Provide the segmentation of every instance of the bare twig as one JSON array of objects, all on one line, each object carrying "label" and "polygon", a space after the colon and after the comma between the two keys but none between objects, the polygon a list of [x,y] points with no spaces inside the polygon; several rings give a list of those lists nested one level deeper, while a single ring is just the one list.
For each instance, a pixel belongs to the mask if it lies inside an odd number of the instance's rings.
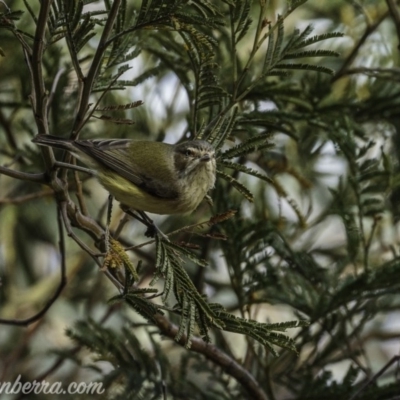
[{"label": "bare twig", "polygon": [[119,235],[120,235],[122,230],[125,225],[129,220],[131,218],[127,215],[129,214],[124,213],[123,216],[120,221],[117,228],[114,233],[113,237],[116,239],[118,239]]},{"label": "bare twig", "polygon": [[367,27],[364,33],[349,55],[344,62],[342,66],[332,79],[332,83],[347,73],[347,69],[353,62],[357,56],[359,51],[361,47],[365,42],[368,38],[378,27],[386,18],[389,14],[389,10],[383,14],[372,24],[367,25]]},{"label": "bare twig", "polygon": [[398,46],[399,51],[400,49],[400,12],[395,0],[386,0],[387,5],[392,18],[395,25],[396,30],[399,43]]},{"label": "bare twig", "polygon": [[0,0],[0,1],[6,9],[9,14],[11,11],[11,10],[7,5],[5,2],[6,1]]},{"label": "bare twig", "polygon": [[[70,221],[71,213],[68,212],[68,209],[72,209],[71,208],[72,203],[69,208],[67,202],[63,202],[60,206],[65,227],[66,227],[67,232],[68,236],[72,238],[82,249],[90,255],[91,255],[98,265],[101,266],[97,258],[98,254],[94,253],[92,249],[91,249],[73,232],[72,227]],[[74,220],[79,212],[80,211],[76,210],[75,209],[74,215]]]},{"label": "bare twig", "polygon": [[60,68],[57,73],[53,81],[53,82],[50,94],[48,99],[47,106],[47,115],[50,111],[50,109],[54,96],[57,86],[62,75],[65,71],[65,68]]},{"label": "bare twig", "polygon": [[123,286],[109,271],[102,268],[102,263],[98,260],[103,254],[97,254],[91,249],[73,232],[72,228],[71,221],[81,230],[86,232],[90,236],[99,244],[100,240],[105,237],[105,232],[91,217],[84,215],[80,212],[72,201],[70,199],[63,201],[59,204],[62,216],[67,232],[68,236],[72,238],[84,251],[88,253],[108,278],[119,290],[123,290]]},{"label": "bare twig", "polygon": [[[268,400],[267,396],[258,383],[252,374],[251,374],[241,365],[235,360],[222,351],[215,345],[208,343],[197,337],[192,337],[191,351],[192,351],[202,354],[213,363],[222,367],[225,373],[233,377],[246,389],[249,394],[249,398],[256,400]],[[179,329],[176,325],[172,324],[169,320],[160,314],[156,314],[155,317],[159,330],[160,328],[162,334],[172,339],[174,339],[178,333]],[[181,346],[185,346],[187,343],[187,339],[186,335],[182,335],[178,342]]]},{"label": "bare twig", "polygon": [[373,77],[378,77],[381,79],[395,80],[398,81],[400,77],[400,68],[392,67],[394,68],[378,68],[357,67],[355,68],[351,68],[346,71],[346,75],[357,74],[364,74]]},{"label": "bare twig", "polygon": [[383,367],[372,377],[353,394],[349,399],[349,400],[353,400],[357,398],[371,383],[376,382],[377,379],[384,374],[389,367],[393,364],[399,361],[400,361],[400,356],[396,355]]},{"label": "bare twig", "polygon": [[81,98],[80,97],[79,108],[75,120],[71,138],[75,139],[83,125],[88,106],[90,96],[92,92],[94,84],[99,72],[104,53],[108,45],[107,41],[112,31],[118,12],[122,0],[114,0],[111,7],[105,26],[88,73],[84,81],[84,85]]},{"label": "bare twig", "polygon": [[76,170],[74,173],[74,178],[76,186],[76,197],[77,197],[81,212],[85,215],[89,215],[85,201],[83,194],[83,191],[82,182]]},{"label": "bare twig", "polygon": [[94,171],[84,167],[78,166],[74,164],[55,161],[54,166],[57,167],[78,171],[86,173],[92,176],[96,174],[95,173]]},{"label": "bare twig", "polygon": [[82,124],[82,126],[86,125],[86,124],[90,119],[90,118],[94,117],[96,118],[93,114],[96,110],[104,97],[110,90],[113,84],[117,81],[119,77],[125,73],[127,71],[123,71],[123,72],[118,73],[115,77],[109,84],[107,87],[101,94],[89,113],[88,114],[84,120]]},{"label": "bare twig", "polygon": [[[200,228],[205,226],[206,225],[210,226],[214,224],[212,221],[213,217],[201,222],[188,225],[185,226],[181,228],[179,228],[167,234],[164,234],[168,237],[174,235],[181,232],[191,232],[189,233],[200,235],[200,233],[194,231],[193,229],[196,228]],[[145,242],[138,245],[135,245],[125,248],[125,250],[136,250],[147,245],[154,243],[156,241],[153,239],[150,240]]]},{"label": "bare twig", "polygon": [[47,112],[46,106],[47,98],[46,91],[44,83],[42,65],[42,60],[44,51],[45,33],[47,21],[49,14],[52,0],[42,0],[39,13],[37,26],[36,29],[31,60],[32,72],[32,76],[34,87],[34,93],[33,93],[35,108],[35,117],[37,126],[40,133],[48,133]]},{"label": "bare twig", "polygon": [[[28,61],[28,65],[30,69],[32,84],[32,94],[30,97],[34,111],[34,114],[38,132],[42,134],[48,134],[49,132],[47,108],[47,95],[44,83],[42,64],[45,45],[45,32],[50,11],[52,0],[43,0],[40,4],[40,9],[38,19],[36,26],[35,37],[31,55],[25,50],[25,56]],[[51,171],[54,161],[54,154],[51,148],[46,147],[42,147],[41,151],[43,156],[47,171]]]},{"label": "bare twig", "polygon": [[11,128],[9,121],[6,118],[1,109],[0,110],[0,123],[3,128],[8,142],[12,149],[16,150],[17,149],[17,145],[13,134]]},{"label": "bare twig", "polygon": [[16,171],[3,166],[0,166],[0,174],[2,174],[16,179],[38,183],[46,184],[47,183],[46,179],[46,175],[43,173],[34,174],[22,172],[20,171]]},{"label": "bare twig", "polygon": [[54,193],[52,189],[46,189],[44,190],[16,197],[8,198],[7,197],[2,199],[0,197],[0,204],[19,204],[27,202],[35,199],[53,195]]},{"label": "bare twig", "polygon": [[79,81],[80,85],[80,90],[84,89],[83,88],[82,84],[83,84],[85,78],[80,65],[78,55],[76,50],[75,47],[69,21],[67,21],[66,26],[66,41],[69,52],[71,57],[71,61]]},{"label": "bare twig", "polygon": [[[29,58],[32,54],[32,50],[25,40],[23,35],[21,33],[16,27],[12,20],[8,19],[7,19],[6,15],[4,21],[5,22],[9,24],[4,26],[11,31],[20,43],[23,49],[24,53],[24,54],[27,59],[28,64],[30,63],[30,58]],[[7,7],[8,9],[8,13],[12,11]],[[29,66],[30,69],[30,64]]]},{"label": "bare twig", "polygon": [[57,299],[61,293],[67,281],[66,272],[66,265],[65,261],[66,255],[64,233],[61,220],[61,211],[58,207],[57,217],[57,221],[59,234],[59,244],[61,257],[60,274],[60,282],[57,288],[52,297],[48,300],[43,309],[31,317],[24,319],[0,319],[0,324],[12,325],[23,326],[27,326],[43,317],[52,305]]}]

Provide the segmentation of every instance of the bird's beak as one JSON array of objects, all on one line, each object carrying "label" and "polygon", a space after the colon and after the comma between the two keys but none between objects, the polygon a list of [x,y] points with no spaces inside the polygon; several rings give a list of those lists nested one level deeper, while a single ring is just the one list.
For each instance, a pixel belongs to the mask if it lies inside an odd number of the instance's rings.
[{"label": "bird's beak", "polygon": [[211,158],[210,154],[206,153],[208,154],[203,155],[200,159],[200,161],[207,162],[211,160]]}]

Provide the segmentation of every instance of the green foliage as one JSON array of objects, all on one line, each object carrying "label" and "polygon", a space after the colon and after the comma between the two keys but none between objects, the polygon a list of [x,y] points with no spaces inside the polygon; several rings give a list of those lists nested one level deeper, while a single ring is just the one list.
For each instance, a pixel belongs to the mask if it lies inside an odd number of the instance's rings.
[{"label": "green foliage", "polygon": [[[188,398],[193,399],[295,398],[300,399],[340,398],[391,399],[398,393],[398,379],[390,369],[381,381],[370,355],[371,342],[390,335],[381,322],[387,317],[398,318],[400,269],[397,233],[400,214],[399,177],[399,82],[396,56],[397,39],[385,25],[385,48],[389,54],[378,56],[375,48],[368,47],[368,38],[386,18],[368,21],[364,37],[341,42],[342,32],[355,34],[339,12],[332,12],[329,32],[314,34],[312,20],[317,8],[303,0],[280,2],[237,0],[85,1],[30,2],[25,0],[12,3],[12,10],[0,2],[0,69],[0,159],[1,187],[0,263],[2,268],[2,315],[34,314],[51,292],[52,284],[40,258],[55,259],[56,210],[60,211],[68,236],[80,246],[78,254],[73,246],[59,246],[68,266],[68,287],[57,301],[71,312],[66,320],[81,320],[66,333],[76,344],[77,353],[59,352],[60,363],[68,358],[98,374],[112,399]],[[178,141],[193,138],[208,140],[216,148],[218,172],[210,210],[204,203],[192,216],[169,217],[159,223],[170,240],[160,237],[141,244],[126,218],[111,224],[108,253],[103,241],[108,235],[97,194],[85,176],[59,168],[50,154],[43,151],[44,162],[29,140],[38,133],[51,133],[73,138],[78,136]],[[33,380],[31,352],[21,352],[16,367]],[[365,1],[369,9],[353,18],[358,24],[363,15],[392,15],[384,6]],[[54,316],[47,314],[41,329],[55,329]],[[347,372],[338,377],[334,367],[342,362]],[[293,14],[301,20],[302,31],[293,26]],[[91,361],[82,360],[81,347],[86,347]],[[15,331],[6,331],[4,341],[12,342]],[[329,3],[352,8],[352,3],[341,1]],[[57,161],[70,162],[68,158],[55,153]],[[101,323],[96,321],[101,310],[106,311]],[[176,341],[161,342],[158,334]],[[177,343],[185,347],[176,357]],[[106,373],[100,361],[110,363]],[[0,354],[7,364],[8,351]],[[92,270],[96,263],[104,274]],[[66,373],[66,382],[77,377]]]},{"label": "green foliage", "polygon": [[[107,391],[109,399],[121,399],[125,398],[134,399],[143,399],[158,398],[162,392],[161,376],[159,366],[157,361],[149,351],[145,350],[138,339],[129,328],[122,328],[121,332],[117,333],[110,329],[105,328],[91,320],[86,321],[80,321],[76,323],[73,329],[67,329],[66,334],[75,342],[85,346],[95,357],[92,362],[97,361],[106,361],[114,366],[114,369],[103,377],[104,387]],[[89,368],[97,369],[96,364],[87,363],[84,368]],[[159,346],[153,341],[152,343],[154,347]],[[164,359],[164,363],[169,361]]]}]

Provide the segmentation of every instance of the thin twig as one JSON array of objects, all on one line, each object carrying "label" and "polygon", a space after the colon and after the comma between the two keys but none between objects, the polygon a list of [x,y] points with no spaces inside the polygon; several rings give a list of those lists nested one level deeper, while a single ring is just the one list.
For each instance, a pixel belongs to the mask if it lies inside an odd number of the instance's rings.
[{"label": "thin twig", "polygon": [[[207,221],[202,221],[202,222],[189,225],[183,227],[164,235],[168,237],[181,232],[186,232],[197,233],[190,230],[197,227],[199,227],[210,222],[209,218]],[[138,245],[135,245],[125,248],[125,250],[136,250],[147,245],[151,244],[155,242],[155,238],[145,242]]]},{"label": "thin twig", "polygon": [[65,34],[67,46],[71,57],[71,61],[77,76],[80,84],[80,88],[79,91],[83,90],[83,86],[84,78],[85,78],[80,65],[78,56],[73,39],[73,36],[70,27],[70,21],[67,20],[66,23],[66,36]]},{"label": "thin twig", "polygon": [[83,125],[85,115],[87,111],[90,96],[101,66],[101,62],[103,58],[106,49],[108,45],[107,41],[112,31],[118,12],[122,0],[114,0],[111,7],[104,29],[87,75],[84,81],[84,85],[78,111],[75,120],[71,138],[75,139]]},{"label": "thin twig", "polygon": [[65,264],[66,254],[64,233],[61,221],[61,211],[58,207],[57,218],[57,222],[59,234],[59,244],[61,257],[60,274],[60,282],[56,290],[51,298],[47,302],[41,311],[30,317],[25,319],[0,319],[0,324],[12,325],[23,326],[27,326],[43,317],[52,305],[57,299],[61,293],[67,282],[66,269],[66,262]]},{"label": "thin twig", "polygon": [[8,168],[3,166],[0,166],[0,174],[2,174],[16,179],[33,182],[38,183],[46,184],[47,183],[46,176],[44,173],[32,174],[14,170]]},{"label": "thin twig", "polygon": [[[71,224],[68,215],[68,210],[67,212],[68,207],[67,202],[63,202],[61,205],[62,215],[65,227],[66,227],[67,232],[68,236],[72,238],[81,248],[95,259],[97,264],[101,267],[101,265],[97,259],[97,254],[94,253],[92,249],[91,249],[73,232]],[[77,210],[76,213],[78,212]]]},{"label": "thin twig", "polygon": [[349,55],[344,62],[342,66],[332,79],[332,83],[347,73],[347,69],[353,62],[357,56],[360,49],[367,39],[373,33],[389,14],[389,10],[379,17],[373,24],[368,25],[364,33]]},{"label": "thin twig", "polygon": [[89,113],[88,114],[84,120],[82,124],[82,126],[86,125],[86,124],[90,119],[92,117],[96,117],[92,114],[97,110],[98,106],[104,97],[110,90],[113,84],[117,81],[120,76],[124,74],[127,70],[125,70],[125,71],[118,73],[115,77],[109,84],[107,87],[101,94]]},{"label": "thin twig", "polygon": [[35,37],[33,45],[31,61],[33,85],[33,96],[35,99],[35,117],[37,126],[40,133],[48,133],[47,110],[46,104],[47,100],[46,90],[44,83],[42,65],[44,49],[45,33],[52,0],[42,0],[40,4],[40,9],[35,33]]},{"label": "thin twig", "polygon": [[41,191],[33,193],[28,193],[30,194],[9,198],[0,199],[0,204],[19,204],[27,202],[35,199],[53,195],[54,193],[52,189],[46,189]]},{"label": "thin twig", "polygon": [[55,160],[54,166],[57,167],[78,171],[86,173],[92,176],[93,176],[97,173],[96,172],[90,169],[73,164],[56,161]]},{"label": "thin twig", "polygon": [[9,14],[11,11],[11,10],[7,5],[5,2],[6,1],[0,0],[0,1],[6,9]]},{"label": "thin twig", "polygon": [[[128,34],[133,32],[137,30],[145,29],[147,25],[149,25],[148,21],[143,23],[134,25],[118,33],[107,40],[106,45],[107,46],[111,44],[113,42]],[[168,18],[162,17],[155,19],[151,21],[151,25],[154,26],[160,24],[164,21],[168,21]]]},{"label": "thin twig", "polygon": [[63,73],[66,71],[65,68],[60,68],[57,73],[53,81],[53,82],[50,94],[48,98],[47,105],[47,115],[50,111],[51,106],[54,96],[56,90],[60,79]]},{"label": "thin twig", "polygon": [[[193,337],[190,350],[204,355],[208,359],[214,363],[222,367],[225,373],[233,377],[246,389],[249,394],[249,398],[256,400],[268,400],[267,396],[258,383],[252,374],[251,374],[241,365],[235,360],[222,351],[215,345],[208,343],[197,337]],[[172,324],[169,320],[160,314],[156,314],[154,317],[158,327],[163,335],[173,339],[177,336],[179,329],[176,325]],[[186,335],[182,335],[178,342],[181,346],[185,346],[187,343],[187,339]]]},{"label": "thin twig", "polygon": [[100,239],[105,237],[105,231],[91,218],[82,214],[71,200],[60,202],[61,212],[68,236],[72,238],[84,251],[88,253],[108,278],[119,290],[123,290],[123,284],[116,280],[114,276],[109,271],[102,268],[103,266],[99,259],[103,255],[97,254],[84,243],[72,230],[71,219],[77,227],[87,233],[98,242]]},{"label": "thin twig", "polygon": [[399,43],[397,47],[400,51],[400,12],[398,6],[394,0],[386,0],[387,5],[392,18],[395,25],[396,30]]},{"label": "thin twig", "polygon": [[384,374],[389,367],[396,362],[400,361],[400,356],[396,355],[370,379],[355,392],[349,399],[349,400],[353,400],[357,398],[369,385],[377,380],[380,376]]},{"label": "thin twig", "polygon": [[7,140],[12,149],[16,150],[17,148],[17,144],[14,137],[11,127],[10,123],[6,118],[1,109],[0,110],[0,123],[3,127]]},{"label": "thin twig", "polygon": [[119,222],[118,226],[113,235],[114,239],[116,239],[117,240],[119,236],[120,235],[122,230],[125,225],[130,219],[129,215],[125,213],[124,214],[120,221]]},{"label": "thin twig", "polygon": [[75,171],[74,174],[74,178],[76,186],[76,190],[75,193],[78,200],[79,206],[81,211],[83,215],[88,216],[89,214],[83,194],[83,189],[82,182],[77,171]]}]

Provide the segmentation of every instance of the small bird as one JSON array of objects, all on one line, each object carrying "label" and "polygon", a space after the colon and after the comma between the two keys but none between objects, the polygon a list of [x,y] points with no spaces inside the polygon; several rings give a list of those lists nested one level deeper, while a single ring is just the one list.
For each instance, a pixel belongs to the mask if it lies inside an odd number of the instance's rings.
[{"label": "small bird", "polygon": [[203,140],[193,140],[174,145],[158,142],[121,139],[71,140],[49,135],[37,135],[32,141],[38,144],[67,150],[95,171],[98,179],[105,189],[124,206],[130,209],[158,214],[170,214],[185,213],[195,210],[206,195],[209,190],[214,187],[216,176],[216,169],[215,150],[211,144]]}]

